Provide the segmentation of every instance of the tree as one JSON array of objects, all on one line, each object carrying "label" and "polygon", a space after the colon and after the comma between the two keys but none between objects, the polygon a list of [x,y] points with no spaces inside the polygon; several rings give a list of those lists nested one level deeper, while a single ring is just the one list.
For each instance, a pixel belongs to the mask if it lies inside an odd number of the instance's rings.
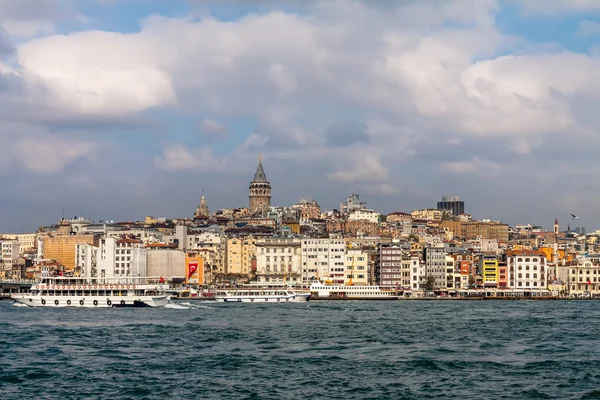
[{"label": "tree", "polygon": [[431,275],[427,275],[426,277],[425,284],[425,289],[430,291],[434,290],[435,281],[435,277]]}]

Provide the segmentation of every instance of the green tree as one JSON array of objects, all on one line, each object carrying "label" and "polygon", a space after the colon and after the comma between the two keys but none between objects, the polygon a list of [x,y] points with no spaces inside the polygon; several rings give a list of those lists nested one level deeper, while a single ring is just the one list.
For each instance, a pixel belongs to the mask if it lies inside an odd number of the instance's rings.
[{"label": "green tree", "polygon": [[425,289],[430,291],[433,290],[434,290],[435,281],[435,277],[431,275],[427,275],[426,277],[425,284]]}]

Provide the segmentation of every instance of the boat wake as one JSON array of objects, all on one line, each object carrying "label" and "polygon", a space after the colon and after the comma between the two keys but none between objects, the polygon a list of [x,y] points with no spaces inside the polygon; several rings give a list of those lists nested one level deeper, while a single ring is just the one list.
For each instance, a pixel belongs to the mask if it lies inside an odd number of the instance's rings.
[{"label": "boat wake", "polygon": [[25,308],[29,307],[25,304],[17,303],[13,303],[12,306],[17,307],[27,307]]},{"label": "boat wake", "polygon": [[163,307],[169,309],[174,309],[187,310],[193,308],[180,304],[169,303]]}]

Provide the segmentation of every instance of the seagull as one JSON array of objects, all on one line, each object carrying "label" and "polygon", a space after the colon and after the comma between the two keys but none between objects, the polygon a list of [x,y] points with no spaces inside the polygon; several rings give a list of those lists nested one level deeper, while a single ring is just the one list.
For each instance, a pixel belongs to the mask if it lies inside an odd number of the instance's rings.
[{"label": "seagull", "polygon": [[580,219],[578,218],[580,217],[573,214],[569,214],[572,216],[573,220],[575,220]]}]

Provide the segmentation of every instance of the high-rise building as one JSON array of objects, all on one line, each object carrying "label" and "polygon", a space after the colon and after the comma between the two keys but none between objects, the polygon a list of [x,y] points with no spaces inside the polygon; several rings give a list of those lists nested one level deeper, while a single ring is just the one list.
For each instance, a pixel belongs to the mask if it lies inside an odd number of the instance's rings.
[{"label": "high-rise building", "polygon": [[266,210],[270,207],[271,197],[271,186],[268,181],[262,165],[262,155],[259,159],[258,166],[253,180],[250,185],[249,190],[249,200],[250,212],[254,213]]},{"label": "high-rise building", "polygon": [[359,195],[352,193],[348,197],[346,202],[340,203],[340,213],[344,214],[348,214],[355,210],[366,209],[368,204],[364,201],[360,201]]},{"label": "high-rise building", "polygon": [[451,212],[454,215],[460,215],[465,213],[464,201],[461,200],[459,196],[442,196],[442,201],[437,203],[437,209]]}]

